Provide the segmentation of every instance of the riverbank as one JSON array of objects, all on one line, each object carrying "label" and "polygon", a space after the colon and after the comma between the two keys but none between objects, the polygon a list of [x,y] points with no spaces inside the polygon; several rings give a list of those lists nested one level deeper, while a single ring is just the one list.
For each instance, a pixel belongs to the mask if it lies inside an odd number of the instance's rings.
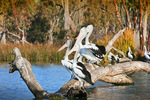
[{"label": "riverbank", "polygon": [[61,60],[61,58],[62,60],[65,53],[65,51],[63,51],[60,53],[57,52],[57,50],[62,46],[58,45],[57,46],[55,45],[48,45],[44,44],[46,45],[41,44],[33,45],[29,45],[13,44],[4,44],[6,45],[1,44],[0,47],[0,61],[10,61],[14,60],[14,56],[15,57],[13,53],[12,55],[12,51],[14,47],[20,48],[18,49],[20,50],[23,57],[30,61],[35,62],[41,61],[44,62],[57,62]]}]

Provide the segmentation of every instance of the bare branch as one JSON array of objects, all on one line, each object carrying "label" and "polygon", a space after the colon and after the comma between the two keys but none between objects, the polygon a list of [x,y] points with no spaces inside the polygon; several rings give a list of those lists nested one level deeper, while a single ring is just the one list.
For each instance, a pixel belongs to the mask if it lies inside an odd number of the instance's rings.
[{"label": "bare branch", "polygon": [[113,45],[113,44],[117,39],[118,37],[122,35],[125,30],[125,28],[121,30],[113,37],[113,39],[109,41],[106,47],[106,54],[112,49]]},{"label": "bare branch", "polygon": [[124,57],[125,57],[125,56],[124,52],[123,52],[119,50],[113,46],[112,45],[112,49],[113,49],[119,53]]}]

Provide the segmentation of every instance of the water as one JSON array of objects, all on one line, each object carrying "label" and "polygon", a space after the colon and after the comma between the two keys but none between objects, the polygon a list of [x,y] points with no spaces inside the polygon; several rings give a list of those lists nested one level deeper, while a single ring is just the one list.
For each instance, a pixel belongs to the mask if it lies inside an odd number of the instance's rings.
[{"label": "water", "polygon": [[[88,100],[150,100],[150,74],[149,74],[142,72],[138,72],[132,76],[132,80],[133,79],[135,83],[134,85],[122,86],[116,86],[112,84],[101,82],[96,82],[95,85],[87,88],[88,94]],[[0,100],[32,100],[35,98],[29,90],[25,83],[20,77],[20,75],[18,71],[13,72],[15,73],[10,74],[9,71],[9,65],[7,64],[0,64]],[[68,71],[62,66],[61,65],[49,64],[33,65],[35,64],[32,65],[33,72],[38,81],[44,89],[51,93],[53,93],[59,90],[63,84],[64,85],[70,78],[70,75]]]}]

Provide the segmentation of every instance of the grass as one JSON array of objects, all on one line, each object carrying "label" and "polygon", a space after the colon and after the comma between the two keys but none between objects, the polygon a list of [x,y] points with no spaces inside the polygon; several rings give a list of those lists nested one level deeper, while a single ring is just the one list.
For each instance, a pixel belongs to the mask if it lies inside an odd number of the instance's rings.
[{"label": "grass", "polygon": [[[134,53],[135,55],[134,46],[134,37],[133,30],[129,29],[130,30],[125,30],[123,34],[124,35],[122,35],[114,42],[113,46],[117,48],[119,50],[123,51],[126,56],[127,56],[126,53],[127,53],[129,46],[131,49],[133,54]],[[97,44],[106,46],[108,43],[113,37],[113,35],[108,35],[110,36],[106,35],[103,40],[99,40],[98,39]],[[123,56],[117,52],[113,50],[111,50],[112,53],[116,55]],[[109,63],[109,60],[108,62],[107,57],[105,57],[103,63],[105,64]]]},{"label": "grass", "polygon": [[2,45],[1,43],[0,48],[0,61],[10,61],[14,60],[14,56],[15,57],[12,53],[13,48],[15,47],[19,48],[20,51],[23,57],[30,61],[35,62],[39,61],[46,62],[57,62],[61,60],[61,58],[62,60],[65,53],[65,51],[63,51],[60,53],[57,52],[57,50],[61,47],[57,45],[58,46],[54,45],[45,45],[47,44],[43,45],[42,44],[34,45],[29,45],[13,44],[8,44]]}]

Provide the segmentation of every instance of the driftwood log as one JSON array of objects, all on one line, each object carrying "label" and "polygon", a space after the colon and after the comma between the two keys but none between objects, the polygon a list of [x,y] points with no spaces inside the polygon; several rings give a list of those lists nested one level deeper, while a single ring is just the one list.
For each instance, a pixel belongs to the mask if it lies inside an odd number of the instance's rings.
[{"label": "driftwood log", "polygon": [[19,71],[19,72],[21,76],[21,77],[24,81],[28,87],[29,89],[36,98],[51,98],[49,99],[58,98],[63,98],[63,96],[59,94],[53,93],[49,93],[43,89],[35,77],[32,70],[32,67],[29,61],[22,57],[22,56],[18,48],[15,47],[13,50],[14,55],[15,53],[15,57],[14,62],[13,60],[10,64],[12,65],[10,65],[11,67],[9,71],[9,73],[13,73],[15,71]]}]

